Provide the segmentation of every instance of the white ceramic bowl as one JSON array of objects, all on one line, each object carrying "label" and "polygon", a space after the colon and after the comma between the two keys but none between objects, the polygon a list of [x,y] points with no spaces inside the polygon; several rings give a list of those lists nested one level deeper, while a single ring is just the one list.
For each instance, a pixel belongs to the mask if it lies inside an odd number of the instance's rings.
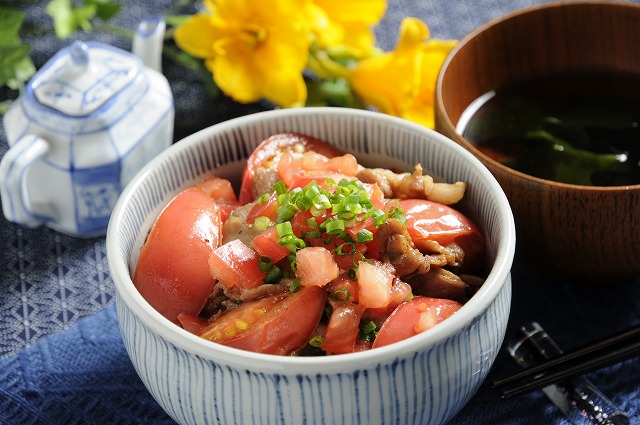
[{"label": "white ceramic bowl", "polygon": [[[441,424],[452,418],[470,399],[486,377],[504,338],[511,301],[510,271],[515,247],[515,228],[508,201],[494,177],[473,155],[440,134],[409,122],[374,112],[337,108],[302,108],[261,113],[231,120],[203,130],[175,144],[146,166],[124,190],[113,212],[107,235],[107,252],[110,270],[117,291],[116,304],[124,344],[141,379],[160,405],[180,424]],[[174,195],[212,171],[237,183],[247,157],[262,140],[273,134],[287,131],[301,132],[318,137],[354,155],[364,164],[410,169],[419,161],[431,175],[446,181],[461,180],[468,182],[466,198],[477,223],[487,236],[489,253],[493,266],[484,285],[455,315],[433,329],[398,343],[360,353],[323,357],[284,357],[253,353],[215,344],[184,331],[156,312],[138,293],[131,280],[140,247],[156,216]]]}]

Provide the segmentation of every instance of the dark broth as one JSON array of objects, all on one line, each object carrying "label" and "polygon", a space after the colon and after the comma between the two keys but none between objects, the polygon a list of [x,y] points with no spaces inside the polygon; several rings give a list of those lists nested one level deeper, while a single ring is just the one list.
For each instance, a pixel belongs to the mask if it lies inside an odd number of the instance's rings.
[{"label": "dark broth", "polygon": [[464,112],[457,130],[485,154],[514,169],[533,176],[561,182],[584,185],[608,186],[640,184],[640,75],[599,71],[579,71],[545,76],[498,89],[481,97]]}]

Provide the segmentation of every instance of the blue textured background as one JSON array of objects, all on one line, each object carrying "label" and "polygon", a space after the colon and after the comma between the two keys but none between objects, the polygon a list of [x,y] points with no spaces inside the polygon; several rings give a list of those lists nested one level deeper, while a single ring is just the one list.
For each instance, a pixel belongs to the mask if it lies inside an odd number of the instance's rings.
[{"label": "blue textured background", "polygon": [[[13,224],[0,217],[0,424],[173,424],[150,396],[135,373],[122,344],[113,303],[114,288],[108,273],[104,238],[81,240],[62,235],[47,228],[27,229]],[[514,293],[508,336],[520,324],[533,320],[540,322],[566,350],[640,322],[640,279],[610,287],[578,287],[568,283],[548,280],[534,272],[524,257],[517,256],[513,271]],[[467,0],[398,1],[389,1],[385,19],[377,28],[378,43],[387,50],[395,45],[399,24],[404,16],[418,16],[429,25],[433,37],[459,39],[476,27],[507,12],[545,1]],[[198,76],[165,61],[164,67],[176,101],[176,141],[200,129],[231,118],[271,108],[268,104],[238,105],[222,97],[213,99],[206,95]],[[453,420],[451,424],[568,424],[566,420],[539,392],[508,401],[501,400],[485,385],[464,410]],[[617,404],[632,416],[632,424],[640,424],[640,359],[634,359],[588,375]],[[126,11],[118,17],[118,24],[131,29],[146,16],[164,11],[172,5],[172,1],[123,1]],[[32,58],[39,68],[61,47],[68,44],[49,35],[27,40],[33,45]],[[27,21],[49,29],[51,24],[42,7],[23,2],[22,7],[27,13]],[[503,350],[490,374],[489,380],[517,369]],[[129,41],[115,37],[95,33],[77,35],[73,39],[97,40],[129,49]],[[3,127],[0,123],[0,156],[8,149]],[[0,90],[0,101],[16,94]]]}]

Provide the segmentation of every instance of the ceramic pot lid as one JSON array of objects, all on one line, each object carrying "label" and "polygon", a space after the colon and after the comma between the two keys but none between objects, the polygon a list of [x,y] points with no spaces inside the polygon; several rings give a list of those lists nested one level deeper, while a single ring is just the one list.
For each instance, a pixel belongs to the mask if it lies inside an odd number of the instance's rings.
[{"label": "ceramic pot lid", "polygon": [[34,95],[39,103],[70,116],[84,116],[94,113],[113,98],[126,87],[134,82],[135,78],[141,73],[143,66],[141,60],[129,53],[111,46],[97,43],[88,43],[76,42],[70,46],[61,50],[39,71],[30,84]]}]

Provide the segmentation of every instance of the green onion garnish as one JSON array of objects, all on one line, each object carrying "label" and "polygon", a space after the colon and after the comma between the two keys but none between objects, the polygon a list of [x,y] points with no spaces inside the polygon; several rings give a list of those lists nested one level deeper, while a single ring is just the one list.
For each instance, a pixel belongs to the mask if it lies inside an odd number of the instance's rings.
[{"label": "green onion garnish", "polygon": [[356,250],[354,244],[351,242],[346,242],[342,244],[341,244],[335,248],[334,252],[339,256],[343,256],[352,254]]},{"label": "green onion garnish", "polygon": [[258,260],[258,266],[261,271],[267,273],[273,268],[273,266],[271,258],[264,256],[260,256]]},{"label": "green onion garnish", "polygon": [[351,297],[351,293],[347,290],[343,288],[340,288],[333,292],[334,293],[330,296],[334,301],[345,302],[350,301]]},{"label": "green onion garnish", "polygon": [[[330,179],[326,179],[322,187],[315,179],[302,188],[298,187],[287,190],[286,185],[281,181],[272,186],[277,195],[277,214],[276,223],[280,245],[286,246],[292,253],[307,246],[306,243],[293,232],[290,221],[299,211],[309,211],[313,217],[307,220],[307,225],[313,228],[313,231],[306,231],[301,234],[302,238],[311,239],[321,239],[326,244],[330,244],[333,239],[342,239],[346,242],[366,243],[374,239],[372,232],[366,229],[359,231],[353,239],[348,236],[347,229],[369,218],[373,220],[374,226],[378,227],[386,221],[388,217],[404,220],[403,211],[397,207],[390,207],[388,215],[380,209],[374,208],[367,189],[363,183],[358,180],[341,179],[338,183]],[[260,217],[255,221],[259,229],[266,229],[272,224],[267,217]],[[320,225],[316,219],[321,217],[327,217]],[[262,196],[261,201],[267,202],[266,197]]]},{"label": "green onion garnish", "polygon": [[327,220],[325,229],[328,234],[336,236],[343,232],[345,230],[344,221],[339,219],[335,219],[337,220]]},{"label": "green onion garnish", "polygon": [[289,288],[289,290],[292,294],[293,293],[297,292],[300,288],[301,287],[300,280],[301,279],[297,278],[293,280]]},{"label": "green onion garnish", "polygon": [[373,240],[373,233],[370,231],[366,229],[361,229],[356,235],[355,239],[357,243],[363,244],[369,242]]},{"label": "green onion garnish", "polygon": [[262,231],[267,230],[271,225],[271,221],[268,217],[264,216],[258,216],[254,221],[254,226],[255,226],[257,230]]},{"label": "green onion garnish", "polygon": [[273,266],[269,271],[266,276],[264,280],[265,284],[274,284],[278,282],[283,276],[283,273],[279,267],[275,266]]},{"label": "green onion garnish", "polygon": [[314,347],[320,348],[323,344],[324,343],[324,339],[322,336],[318,335],[316,335],[309,340],[309,344]]},{"label": "green onion garnish", "polygon": [[404,224],[406,224],[406,219],[404,215],[404,211],[402,208],[393,206],[389,209],[388,217],[391,218],[401,221]]},{"label": "green onion garnish", "polygon": [[271,196],[267,193],[264,193],[259,197],[257,202],[261,205],[263,205],[267,202],[270,197]]},{"label": "green onion garnish", "polygon": [[373,342],[377,334],[377,325],[372,321],[367,322],[360,322],[360,330],[358,334],[358,338],[364,340],[368,342]]},{"label": "green onion garnish", "polygon": [[282,180],[279,181],[273,185],[272,189],[279,195],[283,195],[287,193],[287,191],[288,191],[286,186]]}]

